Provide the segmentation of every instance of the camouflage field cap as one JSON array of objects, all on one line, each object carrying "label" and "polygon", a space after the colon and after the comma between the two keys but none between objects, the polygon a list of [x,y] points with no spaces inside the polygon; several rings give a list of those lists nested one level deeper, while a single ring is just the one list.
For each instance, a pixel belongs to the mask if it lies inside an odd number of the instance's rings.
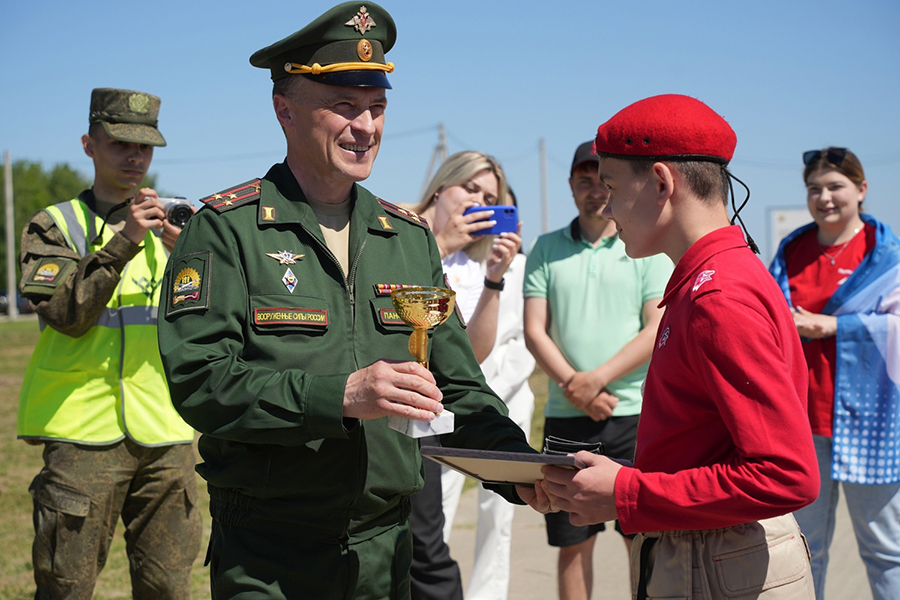
[{"label": "camouflage field cap", "polygon": [[270,69],[272,81],[291,75],[299,74],[318,82],[332,85],[392,88],[385,74],[394,71],[394,64],[385,61],[385,55],[394,45],[396,38],[395,23],[387,11],[374,2],[345,2],[332,8],[295,33],[253,54],[250,58],[252,66]]},{"label": "camouflage field cap", "polygon": [[109,88],[97,88],[92,91],[89,122],[101,124],[108,135],[115,140],[156,146],[166,146],[166,141],[157,128],[160,98],[156,96],[137,91]]}]

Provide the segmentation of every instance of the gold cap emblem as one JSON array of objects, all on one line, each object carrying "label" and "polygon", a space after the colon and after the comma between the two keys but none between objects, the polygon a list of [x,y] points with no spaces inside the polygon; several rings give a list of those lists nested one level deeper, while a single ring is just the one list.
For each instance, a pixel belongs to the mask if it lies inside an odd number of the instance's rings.
[{"label": "gold cap emblem", "polygon": [[361,39],[357,45],[357,52],[358,56],[362,61],[367,62],[371,60],[373,55],[373,49],[371,43],[366,39]]}]

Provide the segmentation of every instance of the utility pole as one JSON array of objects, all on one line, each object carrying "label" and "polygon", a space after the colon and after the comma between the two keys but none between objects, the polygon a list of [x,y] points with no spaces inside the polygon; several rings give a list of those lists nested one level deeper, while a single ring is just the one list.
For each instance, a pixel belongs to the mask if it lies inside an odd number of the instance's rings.
[{"label": "utility pole", "polygon": [[[445,128],[443,123],[439,123],[439,142],[432,154],[431,160],[419,195],[420,197],[424,194],[427,187],[431,180],[432,175],[434,171],[435,164],[441,164],[447,157],[447,145]],[[438,157],[440,158],[440,163],[437,163]]]},{"label": "utility pole", "polygon": [[9,150],[5,154],[5,164],[4,168],[5,178],[5,224],[6,246],[6,282],[8,306],[7,313],[10,320],[15,320],[18,316],[17,293],[15,282],[16,266],[15,257],[14,220],[12,168]]},{"label": "utility pole", "polygon": [[548,233],[549,229],[548,202],[547,195],[547,182],[546,153],[545,142],[544,138],[540,138],[539,143],[540,165],[540,185],[541,219],[542,233]]}]

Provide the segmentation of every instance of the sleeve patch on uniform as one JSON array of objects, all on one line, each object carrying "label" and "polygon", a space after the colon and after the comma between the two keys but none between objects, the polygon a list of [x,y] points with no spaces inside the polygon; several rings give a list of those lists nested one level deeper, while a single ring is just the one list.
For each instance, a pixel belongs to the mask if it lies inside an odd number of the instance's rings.
[{"label": "sleeve patch on uniform", "polygon": [[70,258],[56,257],[43,257],[36,264],[34,268],[24,283],[22,290],[23,294],[34,293],[47,295],[53,293],[66,278],[70,271],[75,268],[76,261]]},{"label": "sleeve patch on uniform", "polygon": [[182,256],[174,260],[171,269],[172,276],[166,291],[167,296],[166,316],[194,310],[204,310],[209,308],[211,263],[212,253],[208,251],[203,251]]}]

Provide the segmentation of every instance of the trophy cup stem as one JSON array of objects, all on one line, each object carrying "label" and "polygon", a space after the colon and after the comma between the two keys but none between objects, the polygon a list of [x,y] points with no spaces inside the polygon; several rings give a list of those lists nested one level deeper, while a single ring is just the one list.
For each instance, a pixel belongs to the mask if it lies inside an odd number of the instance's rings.
[{"label": "trophy cup stem", "polygon": [[[443,288],[414,286],[395,289],[391,292],[392,303],[400,319],[414,330],[408,339],[408,350],[417,363],[429,370],[427,329],[440,325],[452,314],[455,302],[455,291]],[[454,414],[448,410],[442,410],[430,421],[422,421],[391,414],[388,418],[388,427],[414,438],[453,432],[454,428]]]},{"label": "trophy cup stem", "polygon": [[427,334],[425,329],[415,328],[410,337],[408,347],[411,354],[416,360],[416,361],[427,369],[429,367],[427,359]]}]

